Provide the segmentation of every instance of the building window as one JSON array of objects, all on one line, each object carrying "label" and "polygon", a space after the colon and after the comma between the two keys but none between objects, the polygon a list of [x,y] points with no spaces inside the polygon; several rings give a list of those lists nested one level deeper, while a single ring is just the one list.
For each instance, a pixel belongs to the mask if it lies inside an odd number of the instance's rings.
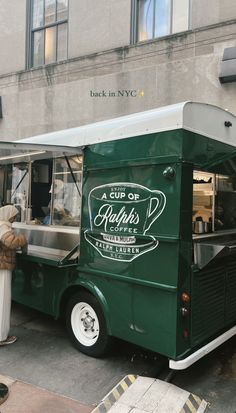
[{"label": "building window", "polygon": [[67,39],[68,17],[68,0],[32,0],[31,27],[31,48],[32,52],[31,59],[31,66],[36,67],[41,65],[45,65],[67,59]]},{"label": "building window", "polygon": [[143,41],[168,35],[179,32],[189,30],[189,0],[136,0],[136,14],[135,22],[136,26],[136,41]]}]

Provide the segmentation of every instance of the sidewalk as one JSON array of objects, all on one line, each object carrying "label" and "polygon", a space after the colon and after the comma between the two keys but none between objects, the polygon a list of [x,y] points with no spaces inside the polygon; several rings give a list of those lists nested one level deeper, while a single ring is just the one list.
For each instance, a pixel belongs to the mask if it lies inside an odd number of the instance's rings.
[{"label": "sidewalk", "polygon": [[0,413],[71,413],[89,413],[93,410],[94,406],[89,406],[67,397],[62,396],[44,389],[16,380],[14,380],[8,377],[0,375],[0,382],[7,385],[9,389],[9,395],[6,401],[0,405]]},{"label": "sidewalk", "polygon": [[204,413],[208,405],[207,402],[201,399],[197,396],[167,382],[152,378],[130,375],[127,376],[118,383],[103,399],[100,404],[96,407],[83,404],[75,400],[23,382],[0,375],[0,382],[8,386],[9,390],[9,397],[0,406],[0,413],[92,413],[185,413]]}]

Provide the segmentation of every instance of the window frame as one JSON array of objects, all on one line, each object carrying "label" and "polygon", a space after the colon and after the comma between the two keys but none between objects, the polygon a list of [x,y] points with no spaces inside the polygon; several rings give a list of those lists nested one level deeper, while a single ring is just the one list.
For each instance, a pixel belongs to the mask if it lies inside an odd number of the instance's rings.
[{"label": "window frame", "polygon": [[[26,67],[29,69],[34,69],[52,64],[55,64],[61,61],[68,59],[68,33],[69,11],[69,0],[68,0],[67,13],[67,18],[65,19],[56,20],[53,23],[45,24],[45,0],[43,0],[43,18],[44,24],[41,26],[33,28],[33,12],[34,0],[27,0],[27,19],[28,25],[27,23],[26,48],[27,52],[26,61]],[[56,57],[55,61],[49,63],[45,63],[45,45],[46,29],[54,27],[56,28]],[[34,33],[38,32],[43,31],[44,35],[43,46],[44,53],[43,58],[43,63],[39,65],[34,65]],[[65,59],[57,60],[58,54],[58,27],[64,24],[67,24],[67,28],[66,51],[66,55]],[[57,17],[57,0],[56,1],[55,13]]]},{"label": "window frame", "polygon": [[[172,36],[183,32],[172,32],[173,28],[173,1],[175,0],[170,0],[171,4],[170,5],[170,31],[168,34],[155,37],[155,16],[156,4],[155,4],[154,5],[153,18],[152,37],[148,39],[144,40],[138,40],[139,34],[138,32],[139,28],[138,20],[139,16],[138,4],[139,0],[131,0],[131,33],[130,31],[131,44],[138,44],[151,41],[160,39],[168,36]],[[191,16],[192,4],[192,0],[188,0],[188,26],[186,30],[183,31],[187,31],[190,30],[191,26]],[[157,0],[154,0],[154,4],[156,1]]]}]

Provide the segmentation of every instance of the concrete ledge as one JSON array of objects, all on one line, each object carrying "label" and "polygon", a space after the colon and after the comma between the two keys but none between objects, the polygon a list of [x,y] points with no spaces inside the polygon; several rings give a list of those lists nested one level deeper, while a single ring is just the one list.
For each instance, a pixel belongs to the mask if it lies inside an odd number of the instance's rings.
[{"label": "concrete ledge", "polygon": [[134,383],[137,377],[136,375],[128,375],[118,383],[102,400],[100,404],[91,412],[94,413],[104,413],[108,411],[120,398],[125,391]]},{"label": "concrete ledge", "polygon": [[204,413],[208,405],[208,403],[197,396],[167,382],[152,378],[131,375],[127,376],[114,388],[112,390],[92,412],[93,413],[168,413]]}]

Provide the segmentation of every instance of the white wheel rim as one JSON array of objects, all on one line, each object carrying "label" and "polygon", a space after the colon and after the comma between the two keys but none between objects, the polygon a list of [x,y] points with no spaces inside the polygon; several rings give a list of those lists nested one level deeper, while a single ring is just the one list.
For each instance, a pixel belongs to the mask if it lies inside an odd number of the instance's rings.
[{"label": "white wheel rim", "polygon": [[71,316],[71,324],[73,332],[77,340],[83,345],[88,347],[94,345],[98,339],[99,335],[99,321],[96,313],[91,306],[87,303],[83,302],[79,302],[79,303],[75,305],[72,311]]}]

